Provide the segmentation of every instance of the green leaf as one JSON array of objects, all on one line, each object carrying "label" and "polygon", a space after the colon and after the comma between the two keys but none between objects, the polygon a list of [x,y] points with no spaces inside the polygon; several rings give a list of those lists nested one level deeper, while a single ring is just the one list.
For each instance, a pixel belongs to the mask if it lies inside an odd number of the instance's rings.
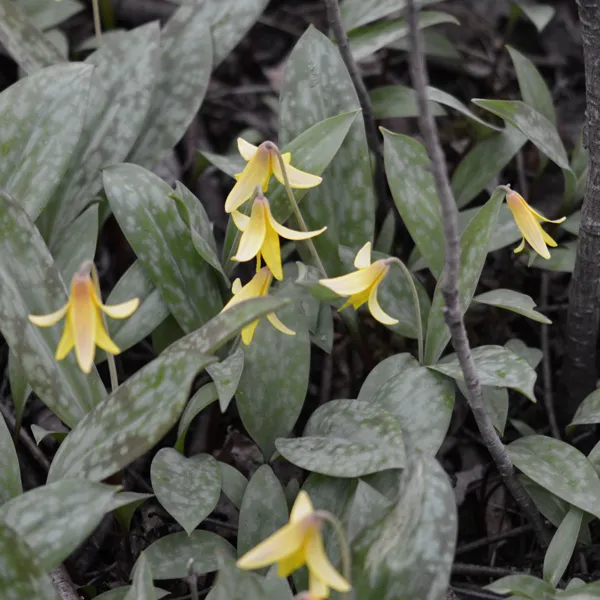
[{"label": "green leaf", "polygon": [[183,454],[184,452],[185,439],[190,426],[193,420],[201,411],[219,398],[217,386],[213,383],[208,383],[197,390],[187,404],[178,424],[177,441],[174,448]]},{"label": "green leaf", "polygon": [[542,580],[530,575],[524,575],[518,574],[504,577],[486,586],[485,589],[501,594],[519,594],[519,597],[524,597],[533,600],[544,600],[554,597],[555,590],[553,586]]},{"label": "green leaf", "polygon": [[48,40],[46,36],[31,23],[20,7],[10,0],[0,0],[0,41],[8,52],[25,72],[30,74],[49,66],[63,62],[63,58],[57,48]]},{"label": "green leaf", "polygon": [[512,0],[512,3],[518,7],[524,16],[534,24],[540,34],[542,31],[553,17],[555,13],[555,8],[550,5],[537,2],[533,2],[530,0]]},{"label": "green leaf", "polygon": [[152,572],[144,553],[143,551],[136,562],[131,589],[130,589],[125,597],[125,600],[156,600],[156,596],[153,585]]},{"label": "green leaf", "polygon": [[546,551],[543,566],[543,575],[545,580],[549,582],[555,588],[563,576],[570,561],[575,548],[581,527],[584,514],[579,508],[571,507],[555,533],[549,546]]},{"label": "green leaf", "polygon": [[506,47],[510,55],[512,61],[515,68],[522,99],[529,107],[535,110],[549,121],[556,126],[556,113],[551,93],[543,77],[535,66],[529,59],[512,47],[508,45]]},{"label": "green leaf", "polygon": [[421,365],[406,352],[389,357],[377,365],[367,377],[358,395],[358,401],[365,400],[382,407],[397,418],[403,433],[406,447],[409,452],[417,450],[425,454],[435,455],[439,449],[448,429],[454,403],[454,387],[453,382]]},{"label": "green leaf", "polygon": [[[370,97],[375,118],[379,119],[390,118],[403,118],[418,117],[420,113],[418,105],[416,91],[411,88],[398,84],[378,87],[370,91]],[[433,116],[442,116],[446,115],[446,111],[436,102],[430,101],[429,106]]]},{"label": "green leaf", "polygon": [[560,247],[552,249],[551,258],[547,260],[541,258],[537,260],[538,254],[532,264],[533,267],[550,271],[572,273],[574,270],[577,251],[577,240],[572,240],[560,245]]},{"label": "green leaf", "polygon": [[351,543],[356,536],[361,533],[363,529],[379,515],[383,516],[383,514],[389,511],[392,503],[382,494],[363,480],[359,480],[355,492],[348,520],[348,541]]},{"label": "green leaf", "polygon": [[49,571],[60,565],[94,530],[108,511],[115,492],[118,488],[79,479],[69,479],[38,487],[12,499],[1,507],[4,522],[18,533],[35,553],[37,559],[44,570]]},{"label": "green leaf", "polygon": [[104,479],[139,457],[156,444],[177,421],[186,403],[191,385],[196,373],[214,360],[206,355],[212,353],[238,333],[241,328],[264,315],[272,312],[284,305],[284,301],[274,298],[259,298],[241,303],[215,318],[198,330],[181,339],[120,386],[77,425],[61,445],[53,460],[49,474],[49,482],[65,477],[82,476],[94,480]]},{"label": "green leaf", "polygon": [[288,523],[288,509],[285,495],[282,486],[270,466],[262,465],[255,473],[246,487],[240,509],[238,532],[237,553],[241,556],[282,527]]},{"label": "green leaf", "polygon": [[394,253],[394,241],[396,229],[396,222],[395,211],[391,207],[382,224],[373,248],[377,252],[389,255]]},{"label": "green leaf", "polygon": [[543,358],[543,353],[540,349],[529,347],[520,339],[514,338],[505,343],[505,347],[526,360],[533,369],[537,368]]},{"label": "green leaf", "polygon": [[[500,435],[503,435],[508,415],[509,403],[508,389],[504,388],[488,386],[482,386],[483,402],[495,428],[496,428]],[[468,393],[464,381],[456,381],[457,385],[462,395],[466,398]]]},{"label": "green leaf", "polygon": [[474,103],[507,121],[517,128],[543,153],[563,169],[570,172],[570,168],[567,155],[556,128],[548,119],[526,104],[520,101],[473,99]]},{"label": "green leaf", "polygon": [[251,344],[243,348],[244,356],[244,367],[236,396],[236,402],[239,413],[245,428],[258,445],[267,459],[274,450],[275,439],[289,434],[300,414],[307,393],[310,367],[310,343],[307,322],[297,302],[278,313],[277,315],[284,324],[295,332],[293,336],[284,334],[275,329],[271,323],[265,320],[258,324]]},{"label": "green leaf", "polygon": [[152,486],[158,500],[167,511],[182,527],[189,534],[213,511],[217,504],[221,489],[220,473],[217,462],[211,455],[202,454],[187,458],[171,448],[162,448],[155,456],[152,462],[150,471]]},{"label": "green leaf", "polygon": [[66,431],[53,431],[47,430],[35,424],[31,424],[31,432],[38,447],[42,440],[49,436],[58,441],[62,441],[66,436],[68,432]]},{"label": "green leaf", "polygon": [[182,137],[201,106],[208,85],[212,67],[212,42],[210,32],[206,27],[204,6],[200,5],[191,6],[180,6],[160,32],[160,72],[152,96],[152,100],[139,136],[126,161],[151,169],[177,144]]},{"label": "green leaf", "polygon": [[221,412],[226,411],[237,390],[244,368],[244,351],[240,348],[238,348],[224,360],[208,367],[207,371],[215,383],[219,396],[219,401]]},{"label": "green leaf", "polygon": [[[356,61],[360,61],[368,57],[382,48],[409,35],[409,24],[404,17],[392,20],[387,20],[355,30],[349,33],[350,48]],[[444,23],[452,23],[458,25],[459,23],[455,18],[447,13],[426,11],[421,11],[418,18],[418,28],[422,29]]]},{"label": "green leaf", "polygon": [[25,408],[32,391],[27,380],[22,366],[12,351],[9,351],[8,360],[8,375],[10,386],[10,393],[14,406],[15,412],[16,430],[20,429]]},{"label": "green leaf", "polygon": [[499,288],[481,294],[473,298],[474,302],[485,304],[502,308],[520,314],[538,322],[552,325],[552,321],[534,309],[536,305],[535,301],[529,296],[525,294],[511,290]]},{"label": "green leaf", "polygon": [[83,10],[84,6],[75,0],[62,0],[59,2],[48,3],[35,0],[19,0],[17,3],[28,18],[38,29],[43,30],[50,29],[62,23]]},{"label": "green leaf", "polygon": [[7,524],[0,520],[0,560],[2,564],[2,569],[0,573],[0,594],[3,600],[59,600],[52,582],[39,562],[35,553],[17,533],[10,528]]},{"label": "green leaf", "polygon": [[600,492],[600,480],[592,465],[585,456],[569,444],[549,437],[538,435],[532,435],[520,438],[508,445],[507,448],[516,467],[537,483],[557,496],[577,507],[598,517],[600,513],[597,502]]},{"label": "green leaf", "polygon": [[73,356],[57,363],[54,356],[61,334],[61,327],[40,328],[29,322],[28,314],[42,315],[52,313],[67,302],[67,293],[59,273],[53,265],[52,258],[38,231],[23,210],[4,193],[0,194],[0,329],[16,358],[23,368],[24,375],[34,391],[55,415],[69,427],[73,427],[82,417],[105,397],[106,393],[98,374],[94,371],[87,376],[80,370]]},{"label": "green leaf", "polygon": [[600,423],[600,390],[596,390],[586,397],[579,406],[569,426],[571,428],[576,425],[583,425]]},{"label": "green leaf", "polygon": [[[302,212],[310,230],[327,225],[327,231],[313,240],[323,261],[336,256],[337,245],[362,246],[365,242],[373,240],[375,223],[375,209],[376,201],[369,150],[362,115],[358,115],[352,124],[347,135],[323,175],[323,182],[310,192],[302,207]],[[360,103],[350,76],[336,46],[323,34],[311,26],[299,40],[286,62],[285,77],[280,96],[280,142],[284,144],[322,120],[339,114],[360,109]],[[334,260],[324,264],[331,276],[339,273],[339,263]]]},{"label": "green leaf", "polygon": [[113,514],[117,520],[123,532],[129,533],[133,516],[138,508],[148,499],[154,497],[154,494],[141,493],[135,492],[122,492],[117,494],[113,497],[112,508]]},{"label": "green leaf", "polygon": [[396,134],[382,128],[384,143],[385,170],[393,198],[404,223],[417,247],[427,262],[428,266],[436,278],[441,274],[444,263],[444,237],[438,199],[430,169],[430,160],[424,147],[417,141],[407,136]]},{"label": "green leaf", "polygon": [[[407,5],[406,0],[344,0],[340,6],[341,19],[345,30],[350,31],[361,26],[405,9]],[[418,8],[440,1],[438,0],[416,0],[415,4]]]},{"label": "green leaf", "polygon": [[353,400],[334,400],[318,408],[312,415],[307,424],[302,438],[288,439],[279,438],[276,442],[276,446],[281,455],[295,465],[310,471],[335,477],[357,477],[393,468],[403,468],[405,459],[404,444],[401,428],[396,418],[381,406],[372,402]]},{"label": "green leaf", "polygon": [[566,220],[560,225],[561,228],[574,235],[578,237],[581,221],[581,212],[580,210],[568,216]]},{"label": "green leaf", "polygon": [[121,164],[104,170],[104,186],[113,212],[121,228],[152,281],[160,291],[163,299],[180,326],[187,333],[201,326],[222,309],[222,303],[215,272],[198,254],[192,244],[189,231],[179,216],[174,202],[169,196],[171,188],[157,176],[141,167],[130,164]]},{"label": "green leaf", "polygon": [[[503,387],[516,390],[521,393],[533,402],[537,402],[534,395],[534,386],[536,378],[536,372],[525,360],[511,351],[501,346],[490,345],[482,346],[472,349],[472,355],[481,385]],[[465,381],[463,374],[455,354],[451,354],[448,359],[429,368],[461,381]]]},{"label": "green leaf", "polygon": [[221,477],[222,491],[233,503],[239,510],[241,507],[245,491],[249,481],[235,467],[223,462],[219,462]]},{"label": "green leaf", "polygon": [[[454,42],[444,35],[434,30],[425,30],[423,33],[424,55],[443,59],[446,62],[451,61],[458,61],[462,60],[462,56]],[[389,45],[389,47],[400,51],[410,52],[410,40],[405,37]]]},{"label": "green leaf", "polygon": [[[128,585],[112,589],[99,595],[94,598],[94,600],[126,600],[126,596],[133,587]],[[155,587],[154,590],[154,597],[159,600],[164,597],[169,595],[169,592]]]},{"label": "green leaf", "polygon": [[[489,242],[495,228],[500,207],[505,197],[505,191],[497,189],[486,204],[479,209],[462,234],[460,241],[459,301],[463,313],[468,309],[477,286],[484,263],[488,253]],[[450,332],[445,322],[443,309],[444,301],[440,284],[443,280],[443,273],[438,280],[429,314],[425,348],[425,364],[436,364],[450,339]],[[439,243],[443,241],[442,237]]]},{"label": "green leaf", "polygon": [[188,561],[193,558],[193,569],[195,574],[201,575],[215,571],[219,568],[219,559],[235,558],[235,551],[231,544],[216,534],[200,530],[195,530],[189,535],[183,531],[164,536],[153,543],[144,551],[147,560],[155,580],[170,579],[180,579],[188,576]]},{"label": "green leaf", "polygon": [[10,431],[1,414],[0,416],[0,455],[2,459],[0,463],[0,506],[7,502],[12,498],[19,496],[23,492],[18,458]]},{"label": "green leaf", "polygon": [[425,600],[435,600],[442,598],[448,586],[455,547],[457,531],[457,511],[453,493],[447,475],[435,459],[422,457],[415,453],[413,463],[404,481],[403,494],[399,501],[393,505],[385,515],[366,525],[359,536],[353,541],[353,588],[357,598],[377,598],[381,600],[406,600],[414,598]]}]

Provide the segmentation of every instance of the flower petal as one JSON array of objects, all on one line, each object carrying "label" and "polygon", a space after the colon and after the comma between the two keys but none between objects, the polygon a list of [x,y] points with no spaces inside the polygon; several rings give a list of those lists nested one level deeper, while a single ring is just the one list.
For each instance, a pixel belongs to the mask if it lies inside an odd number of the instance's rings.
[{"label": "flower petal", "polygon": [[[290,187],[298,189],[306,189],[314,187],[318,185],[322,182],[322,178],[318,176],[307,173],[295,168],[289,164],[286,164],[286,172],[290,186]],[[285,185],[285,181],[281,172],[279,161],[275,155],[272,156],[272,168],[275,176],[279,182]]]},{"label": "flower petal", "polygon": [[526,239],[522,238],[521,242],[518,247],[517,247],[512,251],[515,253],[519,253],[523,251],[525,247],[525,240]]},{"label": "flower petal", "polygon": [[310,498],[310,497],[306,491],[303,490],[298,493],[290,514],[290,523],[297,523],[310,516],[314,513],[314,507]]},{"label": "flower petal", "polygon": [[270,161],[268,151],[257,151],[239,176],[236,183],[226,199],[225,206],[226,213],[230,213],[235,210],[251,197],[257,185],[260,185],[264,190],[266,181],[268,183],[271,174],[270,169]]},{"label": "flower petal", "polygon": [[71,298],[69,316],[72,320],[72,329],[74,337],[76,355],[79,366],[86,373],[91,372],[95,353],[95,346],[94,342],[96,329],[96,322],[98,318],[98,309],[93,301],[93,284],[89,276],[80,276],[76,275],[73,280],[71,291]]},{"label": "flower petal", "polygon": [[252,210],[248,225],[242,235],[239,244],[237,253],[233,258],[234,261],[244,262],[248,261],[255,257],[262,247],[264,243],[267,230],[267,223],[265,206],[265,202],[258,198],[253,202]]},{"label": "flower petal", "polygon": [[398,320],[390,316],[384,312],[379,303],[377,297],[377,292],[379,285],[385,276],[385,273],[373,286],[370,292],[368,302],[369,311],[376,320],[385,325],[394,325],[398,323]]},{"label": "flower petal", "polygon": [[313,572],[309,572],[309,590],[310,596],[316,600],[328,599],[330,595],[330,591],[326,584],[320,580]]},{"label": "flower petal", "polygon": [[290,329],[282,323],[278,317],[274,313],[270,313],[266,315],[269,322],[278,330],[283,333],[287,335],[296,335],[296,332]]},{"label": "flower petal", "polygon": [[238,150],[244,159],[248,162],[253,157],[258,149],[258,147],[250,143],[243,139],[240,136],[237,140]]},{"label": "flower petal", "polygon": [[62,335],[56,350],[55,356],[56,360],[63,360],[67,356],[74,346],[75,341],[73,334],[71,319],[67,316],[67,318]]},{"label": "flower petal", "polygon": [[95,341],[96,345],[111,354],[116,355],[120,353],[120,349],[109,336],[102,321],[99,314],[98,316],[96,324]]},{"label": "flower petal", "polygon": [[547,222],[557,224],[564,222],[566,220],[566,216],[559,219],[553,220],[547,218],[542,215],[538,212],[532,207],[523,199],[523,202],[525,202],[530,211],[542,222]]},{"label": "flower petal", "polygon": [[354,263],[355,268],[360,269],[364,269],[368,267],[371,263],[371,242],[369,241],[360,249],[355,258]]},{"label": "flower petal", "polygon": [[359,308],[368,301],[371,289],[372,288],[368,288],[363,291],[356,294],[351,295],[340,309],[338,309],[338,312],[342,310],[348,306],[352,305],[355,310]]},{"label": "flower petal", "polygon": [[244,232],[249,224],[250,217],[234,209],[231,214],[233,220],[235,225],[240,231]]},{"label": "flower petal", "polygon": [[279,561],[278,566],[278,577],[287,577],[296,570],[306,563],[305,556],[302,547],[298,552],[294,553],[287,557]]},{"label": "flower petal", "polygon": [[515,193],[507,195],[507,203],[512,213],[516,223],[524,238],[537,253],[544,258],[548,259],[550,256],[542,235],[542,229],[540,224],[535,216],[531,211],[528,205],[520,195]]},{"label": "flower petal", "polygon": [[55,324],[64,317],[68,309],[69,303],[68,303],[56,311],[52,313],[45,315],[28,315],[30,322],[40,327],[47,327],[51,326]]},{"label": "flower petal", "polygon": [[276,231],[279,236],[289,240],[305,240],[317,236],[324,232],[327,228],[326,226],[318,230],[305,232],[292,230],[277,222],[273,216],[269,208],[268,207],[267,217],[272,228]]},{"label": "flower petal", "polygon": [[138,298],[134,298],[118,305],[106,305],[99,303],[98,305],[101,310],[110,317],[116,319],[122,319],[127,318],[135,312],[139,306],[140,302]]},{"label": "flower petal", "polygon": [[266,228],[266,234],[260,251],[262,257],[276,279],[283,280],[282,263],[279,237],[276,231],[268,225]]},{"label": "flower petal", "polygon": [[546,244],[551,247],[557,247],[557,243],[547,232],[542,229],[542,236]]},{"label": "flower petal", "polygon": [[306,536],[306,527],[300,522],[299,524],[287,524],[254,548],[249,551],[240,558],[237,563],[238,568],[245,569],[257,569],[280,561],[301,550]]},{"label": "flower petal", "polygon": [[310,573],[314,574],[318,579],[329,587],[337,591],[346,592],[352,589],[350,585],[338,572],[333,566],[329,560],[324,550],[320,529],[314,525],[310,530],[305,546],[306,558],[308,568]]},{"label": "flower petal", "polygon": [[319,283],[329,289],[342,296],[347,296],[361,292],[370,287],[377,279],[381,274],[385,266],[379,261],[377,261],[365,269],[362,269],[349,274],[334,278],[320,280]]},{"label": "flower petal", "polygon": [[241,334],[242,341],[245,345],[249,345],[252,341],[257,325],[258,327],[259,320],[257,319],[242,329]]},{"label": "flower petal", "polygon": [[[268,268],[264,267],[244,286],[239,288],[237,292],[234,290],[234,295],[225,306],[222,310],[222,312],[243,301],[246,300],[264,295],[265,284],[271,280],[271,275]],[[233,287],[237,287],[235,281]],[[268,284],[265,288],[268,289]]]},{"label": "flower petal", "polygon": [[242,288],[242,286],[240,278],[236,278],[233,283],[231,289],[233,294],[235,295],[239,293]]}]

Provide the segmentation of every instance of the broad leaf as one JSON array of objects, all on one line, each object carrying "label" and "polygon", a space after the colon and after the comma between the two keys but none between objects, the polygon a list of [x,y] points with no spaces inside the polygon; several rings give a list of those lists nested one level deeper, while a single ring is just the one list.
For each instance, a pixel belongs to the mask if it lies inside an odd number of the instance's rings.
[{"label": "broad leaf", "polygon": [[[95,597],[94,600],[126,600],[127,595],[133,587],[128,585],[116,588],[114,588]],[[157,600],[170,595],[167,591],[154,587],[154,597]]]},{"label": "broad leaf", "polygon": [[276,442],[276,446],[281,455],[295,465],[310,471],[336,477],[357,477],[393,468],[403,468],[405,459],[404,443],[400,425],[395,417],[377,403],[354,400],[334,400],[318,408],[309,419],[302,438],[288,439],[279,438]]},{"label": "broad leaf", "polygon": [[183,454],[184,452],[185,439],[189,428],[194,418],[205,408],[214,402],[219,398],[219,393],[217,387],[214,383],[208,383],[195,392],[187,404],[178,424],[176,449]]},{"label": "broad leaf", "polygon": [[153,584],[151,569],[145,556],[144,552],[142,552],[137,560],[131,588],[125,597],[125,600],[156,600],[156,596]]},{"label": "broad leaf", "polygon": [[8,375],[10,386],[10,395],[14,406],[15,412],[16,428],[20,429],[22,420],[27,402],[31,394],[31,388],[27,380],[22,366],[12,351],[9,351],[8,360]]},{"label": "broad leaf", "polygon": [[10,431],[1,414],[0,416],[0,457],[2,457],[0,464],[0,506],[7,502],[11,499],[23,493],[20,470],[18,458]]},{"label": "broad leaf", "polygon": [[244,367],[244,351],[240,348],[238,348],[224,360],[208,367],[207,371],[215,383],[219,396],[219,401],[221,412],[226,411],[237,390]]},{"label": "broad leaf", "polygon": [[221,477],[222,490],[223,492],[239,510],[241,507],[248,481],[245,476],[240,473],[235,467],[223,462],[219,462]]},{"label": "broad leaf", "polygon": [[[509,404],[509,397],[508,390],[502,387],[482,386],[482,390],[483,402],[495,428],[503,436],[508,416]],[[467,398],[468,394],[465,382],[460,380],[455,382],[463,396]]]},{"label": "broad leaf", "polygon": [[544,579],[549,582],[552,586],[556,586],[562,578],[574,552],[582,524],[584,513],[579,508],[571,507],[555,533],[544,557],[543,570]]},{"label": "broad leaf", "polygon": [[[400,84],[377,87],[370,91],[370,97],[374,114],[377,119],[392,118],[403,118],[418,117],[420,114],[415,90]],[[446,115],[446,111],[436,102],[430,101],[429,106],[433,116],[442,116]]]},{"label": "broad leaf", "polygon": [[530,575],[525,575],[517,574],[504,577],[486,586],[486,589],[499,594],[519,594],[519,597],[523,597],[534,600],[543,600],[554,597],[555,590],[553,586],[546,582]]},{"label": "broad leaf", "polygon": [[579,406],[569,426],[592,424],[600,423],[600,390],[596,390],[587,396]]},{"label": "broad leaf", "polygon": [[[347,32],[361,26],[402,10],[406,8],[407,4],[406,0],[344,0],[340,6],[340,10],[342,23]],[[416,0],[415,5],[419,8],[432,3],[438,2],[440,0]]]},{"label": "broad leaf", "polygon": [[540,34],[553,17],[555,13],[555,8],[552,6],[544,3],[534,2],[530,0],[512,0],[513,4],[518,7],[522,14],[534,24]]},{"label": "broad leaf", "polygon": [[516,291],[505,289],[495,289],[474,297],[473,301],[480,303],[498,307],[520,314],[538,322],[548,324],[552,324],[551,320],[535,310],[536,303],[531,297]]},{"label": "broad leaf", "polygon": [[50,29],[62,23],[83,10],[83,5],[76,0],[64,0],[54,3],[39,2],[38,0],[19,0],[17,3],[30,20],[38,29],[43,30]]}]

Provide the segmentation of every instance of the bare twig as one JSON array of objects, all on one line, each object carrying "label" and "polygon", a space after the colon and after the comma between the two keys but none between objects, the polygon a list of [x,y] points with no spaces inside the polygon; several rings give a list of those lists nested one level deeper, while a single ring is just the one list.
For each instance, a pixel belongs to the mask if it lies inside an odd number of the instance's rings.
[{"label": "bare twig", "polygon": [[517,569],[512,569],[482,565],[470,564],[454,563],[452,569],[453,575],[467,575],[471,576],[494,577],[494,578],[518,574]]},{"label": "bare twig", "polygon": [[350,75],[357,94],[362,111],[368,144],[375,157],[374,185],[376,194],[379,201],[379,206],[386,207],[386,183],[382,152],[372,106],[369,95],[351,51],[348,38],[342,23],[338,0],[325,0],[329,25],[336,41],[342,58]]},{"label": "bare twig", "polygon": [[466,553],[477,549],[486,546],[511,538],[520,536],[521,535],[532,531],[531,525],[527,524],[512,529],[508,531],[494,535],[492,535],[458,546],[456,550],[455,555]]},{"label": "bare twig", "polygon": [[451,334],[452,343],[462,371],[467,390],[467,399],[475,419],[483,441],[491,455],[506,486],[534,528],[540,544],[546,546],[549,539],[538,511],[516,476],[511,458],[499,437],[484,404],[481,385],[471,352],[459,299],[459,282],[460,248],[458,226],[458,210],[449,183],[445,167],[445,159],[427,97],[428,77],[424,57],[422,35],[418,25],[418,16],[414,0],[408,0],[408,13],[411,41],[410,61],[412,82],[417,94],[420,113],[420,128],[431,160],[436,189],[440,202],[445,242],[445,273],[441,286],[445,304],[445,319]]},{"label": "bare twig", "polygon": [[76,588],[63,564],[51,571],[51,579],[62,600],[80,600],[80,597],[76,590]]}]

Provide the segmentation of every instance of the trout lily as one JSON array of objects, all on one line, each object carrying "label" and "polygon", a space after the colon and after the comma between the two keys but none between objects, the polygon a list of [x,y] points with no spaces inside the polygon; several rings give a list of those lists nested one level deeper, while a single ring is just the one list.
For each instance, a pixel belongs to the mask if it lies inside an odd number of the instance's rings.
[{"label": "trout lily", "polygon": [[[225,206],[226,213],[230,213],[237,209],[252,196],[257,185],[266,193],[270,180],[273,173],[279,182],[285,185],[285,180],[282,173],[278,157],[279,151],[274,143],[267,141],[257,147],[238,137],[238,149],[243,158],[247,161],[247,165],[242,172],[236,175],[236,183],[226,199]],[[314,187],[321,183],[322,177],[306,173],[291,166],[291,152],[281,154],[285,166],[285,170],[290,187],[300,189],[306,189]]]},{"label": "trout lily", "polygon": [[[253,278],[243,287],[238,277],[233,283],[232,288],[233,296],[221,311],[223,312],[245,300],[265,296],[268,294],[269,289],[272,279],[272,275],[267,266],[259,269]],[[274,313],[271,313],[266,316],[270,323],[279,331],[287,335],[294,335],[296,333],[284,325]],[[247,345],[251,343],[255,331],[259,321],[258,319],[242,329],[241,336],[243,343]]]},{"label": "trout lily", "polygon": [[34,324],[40,327],[50,327],[66,316],[66,321],[62,336],[57,347],[55,356],[58,361],[64,359],[74,347],[77,361],[82,371],[90,374],[94,360],[96,346],[110,353],[115,355],[120,353],[120,349],[109,336],[106,330],[102,313],[116,319],[123,319],[132,315],[138,307],[140,301],[136,298],[123,303],[109,306],[103,304],[97,290],[97,286],[90,271],[94,267],[87,263],[73,276],[68,302],[62,307],[53,313],[39,316],[29,314],[29,320]]},{"label": "trout lily", "polygon": [[279,236],[289,240],[305,240],[316,236],[324,232],[327,228],[326,226],[316,231],[302,232],[295,231],[282,225],[275,220],[271,212],[269,202],[260,192],[254,200],[250,217],[245,215],[238,211],[232,212],[232,217],[236,226],[242,233],[237,253],[232,260],[246,262],[257,256],[258,263],[262,257],[276,279],[282,280],[283,276]]},{"label": "trout lily", "polygon": [[341,296],[350,296],[339,310],[351,305],[356,309],[368,302],[369,311],[376,320],[385,325],[396,325],[398,321],[383,311],[377,299],[378,288],[388,272],[392,263],[398,260],[393,258],[381,259],[371,263],[371,242],[367,242],[356,255],[354,265],[358,270],[352,273],[331,279],[320,279],[320,284]]},{"label": "trout lily", "polygon": [[511,190],[507,195],[507,204],[512,213],[514,219],[523,237],[521,243],[514,251],[516,253],[521,252],[525,247],[525,242],[528,242],[535,252],[547,260],[551,257],[547,246],[555,247],[558,245],[553,238],[543,230],[541,223],[545,222],[558,224],[566,220],[566,216],[556,220],[547,219],[532,208],[521,195]]},{"label": "trout lily", "polygon": [[307,493],[301,490],[291,511],[289,523],[241,557],[237,562],[238,567],[245,570],[261,568],[276,563],[278,564],[278,576],[287,577],[295,570],[306,564],[309,572],[309,598],[328,598],[330,588],[340,592],[348,592],[351,588],[349,583],[333,566],[325,553],[321,531],[322,519],[315,510]]}]

